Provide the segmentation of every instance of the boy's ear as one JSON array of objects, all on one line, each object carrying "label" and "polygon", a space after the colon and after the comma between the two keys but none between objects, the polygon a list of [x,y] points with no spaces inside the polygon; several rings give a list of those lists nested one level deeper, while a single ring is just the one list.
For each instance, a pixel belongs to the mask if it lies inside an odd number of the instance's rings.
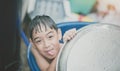
[{"label": "boy's ear", "polygon": [[62,34],[61,29],[58,29],[58,35],[60,41],[62,38]]},{"label": "boy's ear", "polygon": [[33,47],[34,47],[34,46],[33,42],[31,38],[29,38],[29,40]]},{"label": "boy's ear", "polygon": [[31,38],[29,38],[30,43],[33,43]]}]

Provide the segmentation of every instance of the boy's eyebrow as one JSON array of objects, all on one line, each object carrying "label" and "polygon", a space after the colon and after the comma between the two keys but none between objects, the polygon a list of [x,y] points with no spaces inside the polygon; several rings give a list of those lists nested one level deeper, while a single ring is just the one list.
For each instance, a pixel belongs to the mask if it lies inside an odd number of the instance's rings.
[{"label": "boy's eyebrow", "polygon": [[34,41],[40,37],[37,37],[33,39]]},{"label": "boy's eyebrow", "polygon": [[[51,31],[47,33],[47,35],[51,33],[53,33],[53,31]],[[34,41],[40,37],[37,37],[33,39]]]},{"label": "boy's eyebrow", "polygon": [[53,31],[51,31],[47,33],[47,35],[51,33],[53,33]]}]

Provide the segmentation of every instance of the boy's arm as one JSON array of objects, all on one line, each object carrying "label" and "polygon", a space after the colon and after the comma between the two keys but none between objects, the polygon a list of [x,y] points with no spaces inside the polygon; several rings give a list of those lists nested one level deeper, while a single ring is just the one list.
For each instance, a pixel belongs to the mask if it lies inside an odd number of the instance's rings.
[{"label": "boy's arm", "polygon": [[46,71],[56,71],[56,64],[57,58],[55,58],[52,62],[48,68],[48,70]]},{"label": "boy's arm", "polygon": [[32,52],[34,56],[39,67],[41,71],[55,71],[56,67],[55,69],[56,65],[57,58],[54,59],[50,65],[39,53],[34,47],[30,48],[32,49]]},{"label": "boy's arm", "polygon": [[43,58],[44,57],[40,55],[40,53],[35,49],[37,48],[32,47],[31,50],[36,60],[36,62],[41,71],[47,71],[47,69],[48,69],[50,64]]}]

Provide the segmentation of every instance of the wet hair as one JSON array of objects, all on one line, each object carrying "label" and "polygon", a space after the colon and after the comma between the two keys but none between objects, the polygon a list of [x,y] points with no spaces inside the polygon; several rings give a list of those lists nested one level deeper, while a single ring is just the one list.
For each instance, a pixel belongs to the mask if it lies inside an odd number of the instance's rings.
[{"label": "wet hair", "polygon": [[33,30],[35,30],[35,32],[39,32],[39,30],[42,31],[41,27],[44,26],[46,31],[48,26],[49,28],[54,29],[57,31],[58,29],[56,25],[56,24],[52,18],[46,15],[44,15],[40,16],[38,15],[34,18],[33,19],[29,25],[29,37],[32,39]]}]

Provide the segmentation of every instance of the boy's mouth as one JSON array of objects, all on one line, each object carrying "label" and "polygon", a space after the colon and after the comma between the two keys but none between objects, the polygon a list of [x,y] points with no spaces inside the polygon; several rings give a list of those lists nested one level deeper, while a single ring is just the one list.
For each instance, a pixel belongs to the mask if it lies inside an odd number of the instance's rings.
[{"label": "boy's mouth", "polygon": [[49,50],[47,50],[47,54],[51,55],[52,57],[55,53],[55,50],[53,48]]}]

